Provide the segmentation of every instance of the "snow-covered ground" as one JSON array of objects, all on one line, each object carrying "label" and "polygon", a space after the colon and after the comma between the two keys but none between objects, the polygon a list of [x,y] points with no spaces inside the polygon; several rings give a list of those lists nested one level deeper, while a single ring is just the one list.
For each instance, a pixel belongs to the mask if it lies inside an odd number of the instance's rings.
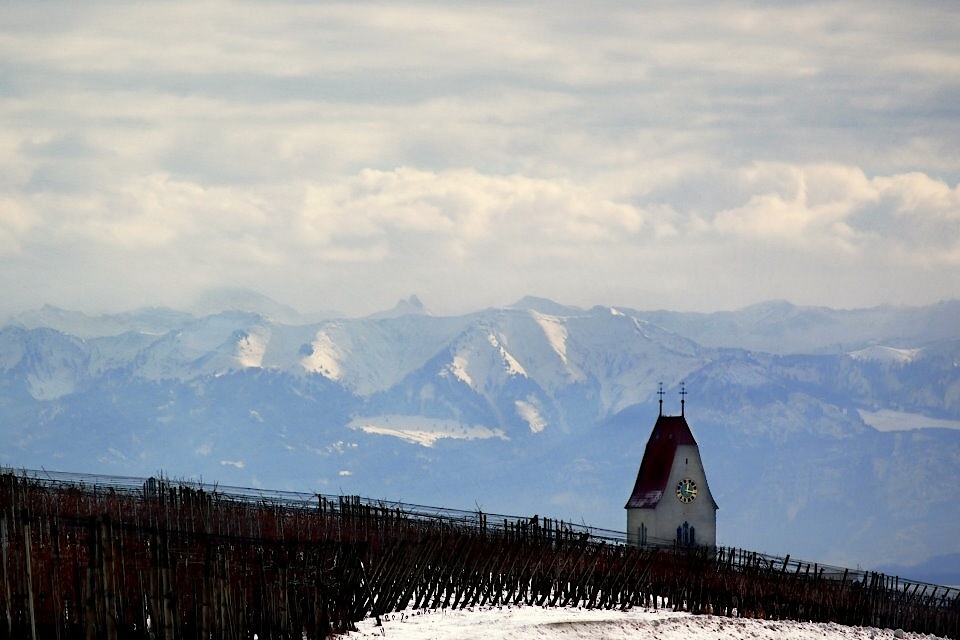
[{"label": "snow-covered ground", "polygon": [[661,609],[656,611],[638,608],[627,611],[615,611],[530,607],[483,607],[470,610],[407,611],[382,617],[382,626],[377,626],[375,619],[362,620],[358,625],[358,631],[346,635],[347,640],[358,640],[362,638],[390,638],[396,640],[471,639],[507,639],[534,640],[542,638],[584,638],[610,640],[648,638],[660,640],[774,640],[855,640],[903,638],[908,640],[931,639],[935,636],[885,629],[849,627],[831,623],[776,621],[698,615]]}]

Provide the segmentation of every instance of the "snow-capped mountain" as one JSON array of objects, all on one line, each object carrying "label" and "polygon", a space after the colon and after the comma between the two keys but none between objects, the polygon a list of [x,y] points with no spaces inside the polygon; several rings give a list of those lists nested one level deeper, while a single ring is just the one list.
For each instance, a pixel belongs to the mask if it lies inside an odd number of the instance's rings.
[{"label": "snow-capped mountain", "polygon": [[157,308],[99,318],[49,307],[10,319],[0,332],[0,465],[123,474],[187,476],[227,484],[342,493],[503,513],[539,513],[616,530],[625,527],[624,505],[656,415],[658,382],[664,382],[666,413],[679,413],[679,383],[687,383],[686,415],[696,435],[718,504],[719,543],[851,566],[912,565],[933,556],[960,553],[960,512],[949,488],[960,481],[960,302],[921,307],[837,311],[772,303],[719,314],[644,312],[618,307],[575,308],[536,298],[456,317],[434,317],[415,296],[384,313],[356,320],[339,317],[310,321],[259,297],[242,296],[258,309],[214,309],[200,315]]}]

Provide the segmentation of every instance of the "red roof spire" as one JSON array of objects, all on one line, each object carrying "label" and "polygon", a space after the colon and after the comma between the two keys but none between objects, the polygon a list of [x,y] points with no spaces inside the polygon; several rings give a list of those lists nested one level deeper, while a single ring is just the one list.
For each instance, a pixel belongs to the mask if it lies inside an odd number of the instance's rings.
[{"label": "red roof spire", "polygon": [[647,444],[634,488],[625,508],[655,508],[664,493],[678,445],[697,445],[692,433],[683,416],[661,416],[657,420]]}]

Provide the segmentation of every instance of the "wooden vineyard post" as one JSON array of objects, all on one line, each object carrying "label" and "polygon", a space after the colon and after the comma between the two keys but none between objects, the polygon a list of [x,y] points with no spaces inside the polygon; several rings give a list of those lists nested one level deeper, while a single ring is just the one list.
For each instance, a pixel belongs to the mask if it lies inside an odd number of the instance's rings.
[{"label": "wooden vineyard post", "polygon": [[204,557],[201,585],[199,621],[199,630],[201,638],[212,638],[211,619],[212,615],[211,598],[213,586],[213,573],[212,569],[213,561],[211,541],[205,527],[203,538],[204,546]]},{"label": "wooden vineyard post", "polygon": [[63,623],[61,617],[63,612],[62,597],[63,590],[60,583],[62,567],[61,544],[59,528],[55,521],[50,526],[50,538],[53,550],[51,567],[47,570],[48,583],[51,595],[52,605],[52,617],[50,621],[53,625],[55,630],[55,639],[60,640]]},{"label": "wooden vineyard post", "polygon": [[7,565],[9,541],[6,514],[0,516],[0,548],[2,548],[2,556],[3,592],[7,638],[12,637],[12,625],[10,584]]},{"label": "wooden vineyard post", "polygon": [[99,591],[96,586],[96,561],[98,550],[96,544],[95,523],[91,521],[87,535],[87,561],[84,573],[83,589],[78,600],[83,604],[83,620],[86,640],[95,640],[98,632],[97,625],[97,595]]},{"label": "wooden vineyard post", "polygon": [[153,574],[151,581],[151,608],[152,612],[151,621],[155,637],[165,640],[174,640],[176,619],[173,614],[172,600],[173,596],[170,579],[170,562],[167,535],[158,531],[152,536],[153,550],[152,556]]},{"label": "wooden vineyard post", "polygon": [[33,577],[31,555],[31,528],[29,522],[24,521],[23,526],[24,535],[25,555],[27,579],[28,603],[30,620],[31,636],[32,640],[37,640],[35,611],[33,587]]},{"label": "wooden vineyard post", "polygon": [[112,527],[108,515],[100,519],[98,543],[100,547],[101,569],[101,586],[103,597],[103,614],[107,640],[117,640],[117,608],[116,603],[117,595],[114,580],[115,576],[114,569],[114,557],[112,545]]}]

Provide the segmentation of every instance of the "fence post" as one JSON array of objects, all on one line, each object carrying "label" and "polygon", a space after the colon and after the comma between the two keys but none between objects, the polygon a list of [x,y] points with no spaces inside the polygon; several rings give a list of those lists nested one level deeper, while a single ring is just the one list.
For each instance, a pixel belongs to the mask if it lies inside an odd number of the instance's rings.
[{"label": "fence post", "polygon": [[25,544],[25,554],[27,578],[28,600],[28,605],[30,614],[31,634],[32,640],[37,640],[34,601],[31,550],[31,528],[29,522],[25,521],[23,525]]},{"label": "fence post", "polygon": [[7,558],[9,543],[7,523],[6,515],[0,515],[0,547],[2,547],[3,583],[5,613],[7,632],[7,637],[12,637],[12,625],[10,587],[7,565]]}]

